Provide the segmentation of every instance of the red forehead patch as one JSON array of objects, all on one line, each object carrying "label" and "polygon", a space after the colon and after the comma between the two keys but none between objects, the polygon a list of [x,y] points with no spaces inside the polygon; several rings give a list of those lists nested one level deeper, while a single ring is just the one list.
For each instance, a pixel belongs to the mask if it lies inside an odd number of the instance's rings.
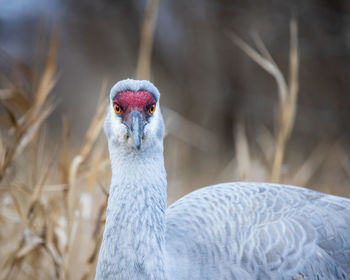
[{"label": "red forehead patch", "polygon": [[124,91],[117,94],[114,100],[117,103],[125,110],[128,108],[134,108],[143,109],[147,106],[154,104],[156,101],[153,96],[152,94],[147,91],[133,91],[127,90],[129,91]]}]

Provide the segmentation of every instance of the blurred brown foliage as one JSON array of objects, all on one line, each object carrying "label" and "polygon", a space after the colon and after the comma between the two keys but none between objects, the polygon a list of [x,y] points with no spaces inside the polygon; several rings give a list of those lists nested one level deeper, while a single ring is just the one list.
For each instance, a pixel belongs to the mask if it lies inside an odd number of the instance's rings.
[{"label": "blurred brown foliage", "polygon": [[[0,55],[1,80],[0,87],[0,279],[92,279],[103,229],[110,174],[107,146],[101,131],[108,101],[108,89],[117,80],[127,77],[136,77],[138,63],[138,77],[151,77],[162,93],[162,108],[166,123],[165,156],[168,178],[169,203],[193,189],[218,182],[238,180],[272,181],[307,186],[322,191],[350,197],[349,120],[349,45],[346,35],[350,28],[348,17],[350,4],[340,1],[253,1],[153,1],[146,7],[146,1],[60,1],[42,5],[40,9],[23,9],[20,20],[4,8],[0,15],[4,27],[0,31],[0,38],[5,38]],[[46,36],[36,37],[34,28],[44,11],[60,30],[46,43]],[[47,45],[47,51],[34,55],[32,49],[43,50],[42,45]],[[21,43],[8,34],[22,34]],[[292,12],[297,18],[289,27]]]}]

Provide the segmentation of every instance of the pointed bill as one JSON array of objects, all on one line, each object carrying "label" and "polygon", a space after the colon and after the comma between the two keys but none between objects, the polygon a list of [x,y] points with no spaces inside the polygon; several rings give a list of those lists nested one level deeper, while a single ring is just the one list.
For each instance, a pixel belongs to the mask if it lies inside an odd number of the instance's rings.
[{"label": "pointed bill", "polygon": [[137,111],[134,111],[130,113],[128,123],[130,132],[131,132],[135,145],[137,149],[140,149],[143,135],[143,121],[141,113]]}]

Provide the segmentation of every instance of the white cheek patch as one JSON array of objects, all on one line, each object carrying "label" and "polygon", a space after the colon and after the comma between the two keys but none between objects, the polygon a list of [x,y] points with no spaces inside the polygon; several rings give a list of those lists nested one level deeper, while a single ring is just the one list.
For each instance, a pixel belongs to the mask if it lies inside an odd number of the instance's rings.
[{"label": "white cheek patch", "polygon": [[159,110],[156,109],[156,110],[150,121],[144,128],[144,140],[147,141],[147,138],[152,137],[150,136],[155,135],[158,128],[157,125],[158,122],[157,121],[159,113]]},{"label": "white cheek patch", "polygon": [[126,144],[127,143],[131,146],[135,146],[135,145],[134,141],[132,137],[128,137],[124,139],[126,140]]},{"label": "white cheek patch", "polygon": [[114,112],[113,107],[110,113],[111,115],[111,134],[112,134],[115,141],[120,142],[125,142],[130,138],[129,135],[127,127],[122,123],[121,118],[117,116]]}]

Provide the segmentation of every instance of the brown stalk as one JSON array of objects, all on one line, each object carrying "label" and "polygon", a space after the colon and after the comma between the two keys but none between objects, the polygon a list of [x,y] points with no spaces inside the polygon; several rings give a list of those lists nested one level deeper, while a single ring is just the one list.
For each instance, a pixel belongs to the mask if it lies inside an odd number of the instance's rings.
[{"label": "brown stalk", "polygon": [[81,167],[87,160],[91,154],[93,147],[97,140],[102,128],[106,113],[106,109],[108,104],[108,99],[105,98],[105,94],[107,85],[107,81],[103,81],[100,92],[97,110],[92,120],[85,136],[85,140],[82,146],[79,154],[74,157],[69,167],[68,188],[66,199],[67,199],[68,211],[67,217],[68,219],[68,229],[67,238],[68,236],[67,246],[64,259],[64,275],[68,276],[68,271],[71,259],[72,249],[74,243],[75,237],[79,223],[74,217],[74,212],[76,208],[76,183],[77,179],[80,174],[79,171]]},{"label": "brown stalk", "polygon": [[[95,149],[94,147],[102,128],[106,112],[107,102],[105,95],[107,82],[103,82],[99,99],[97,111],[86,134],[85,139],[78,154],[70,161],[69,154],[69,143],[70,125],[69,121],[65,121],[63,143],[60,164],[60,172],[54,175],[61,175],[61,184],[53,192],[51,187],[47,190],[48,182],[52,176],[51,170],[56,160],[52,159],[42,166],[39,162],[48,147],[42,147],[38,134],[44,121],[54,108],[49,96],[57,79],[55,75],[56,61],[56,40],[52,39],[47,61],[42,74],[35,76],[27,66],[21,64],[18,79],[26,77],[28,81],[8,82],[8,89],[1,90],[0,95],[1,105],[4,109],[6,119],[0,120],[7,128],[0,131],[0,178],[13,165],[21,162],[26,147],[32,146],[33,150],[29,155],[31,164],[27,170],[32,170],[30,182],[22,182],[21,175],[27,171],[19,168],[13,170],[15,176],[7,176],[5,186],[10,186],[3,192],[13,198],[10,206],[4,206],[12,219],[17,220],[7,227],[12,231],[15,226],[17,233],[23,233],[12,240],[11,249],[7,249],[6,261],[1,262],[1,277],[10,278],[32,279],[39,278],[44,279],[48,275],[61,279],[69,278],[74,267],[71,266],[73,245],[77,240],[76,236],[80,231],[81,221],[74,216],[75,211],[82,211],[75,204],[80,193],[76,182],[96,184],[98,178],[97,174],[107,166],[108,162],[104,153],[104,149]],[[97,236],[92,237],[95,244],[94,257],[90,258],[87,266],[92,272],[99,245],[99,236],[104,232],[100,221],[99,227],[95,229]],[[54,265],[54,269],[50,272],[44,267],[49,261]],[[103,219],[105,207],[102,207],[99,220]],[[18,188],[14,188],[15,180],[19,181]],[[1,224],[4,217],[0,216]],[[6,242],[10,241],[9,237]]]},{"label": "brown stalk", "polygon": [[278,86],[279,98],[279,116],[277,137],[275,147],[275,152],[272,169],[271,177],[271,181],[275,182],[279,182],[286,144],[294,125],[295,115],[297,105],[298,85],[299,58],[298,53],[297,30],[296,19],[292,19],[290,25],[290,47],[289,80],[289,86],[281,71],[272,58],[272,57],[259,37],[255,36],[254,40],[260,53],[251,47],[245,42],[234,34],[229,34],[232,41],[254,61],[266,71],[273,76]]},{"label": "brown stalk", "polygon": [[248,140],[246,136],[244,124],[242,122],[238,122],[235,131],[235,146],[239,179],[243,181],[249,179],[249,172],[251,168],[251,163]]},{"label": "brown stalk", "polygon": [[[163,110],[168,117],[166,120],[171,120],[172,124],[166,126],[173,129],[169,132],[187,143],[204,151],[213,150],[213,143],[220,143],[215,135],[196,124],[186,119],[176,112],[163,106]],[[151,75],[151,62],[154,31],[157,17],[157,13],[159,6],[159,0],[148,0],[141,31],[141,37],[138,57],[137,74],[137,79],[144,80],[142,79],[149,80]],[[188,135],[192,135],[192,137],[188,137]],[[165,136],[166,136],[168,131],[166,131]],[[189,130],[192,132],[188,134]]]},{"label": "brown stalk", "polygon": [[141,40],[138,58],[137,73],[137,79],[141,80],[145,79],[148,80],[150,79],[151,63],[151,57],[153,42],[154,29],[156,21],[158,8],[159,4],[159,0],[148,0],[145,14],[142,26],[141,33]]},{"label": "brown stalk", "polygon": [[106,81],[104,81],[101,87],[99,96],[98,107],[96,112],[92,120],[85,136],[85,140],[80,152],[77,156],[74,157],[70,165],[69,174],[69,179],[68,202],[68,207],[70,215],[72,215],[74,202],[75,198],[74,192],[74,187],[80,165],[86,161],[89,156],[96,141],[101,131],[105,117],[106,113],[107,103],[106,98],[104,98],[106,90]]},{"label": "brown stalk", "polygon": [[96,267],[99,250],[102,241],[105,218],[105,213],[107,206],[108,197],[108,193],[107,192],[106,197],[104,202],[99,209],[98,215],[96,221],[95,228],[93,232],[93,240],[95,245],[87,260],[88,270],[83,276],[82,279],[89,279],[89,275],[94,275]]},{"label": "brown stalk", "polygon": [[71,118],[65,117],[64,116],[63,123],[63,135],[62,139],[63,143],[61,152],[60,169],[60,180],[62,184],[67,184],[69,181],[69,143],[71,131]]},{"label": "brown stalk", "polygon": [[[15,159],[30,142],[41,125],[52,111],[55,105],[48,103],[48,98],[51,91],[57,80],[55,74],[56,64],[57,38],[54,37],[51,41],[50,48],[48,54],[46,66],[41,77],[38,88],[34,90],[34,97],[31,105],[25,113],[18,119],[15,116],[12,112],[8,104],[8,100],[1,100],[1,103],[8,114],[14,126],[9,130],[9,134],[6,141],[3,145],[4,154],[3,159],[1,162],[0,171],[0,183],[3,178],[7,170],[11,165]],[[22,97],[21,91],[16,89],[11,91],[12,95],[12,100],[21,99]]]},{"label": "brown stalk", "polygon": [[285,151],[285,147],[293,127],[295,118],[295,114],[297,105],[298,83],[299,61],[298,51],[297,32],[297,25],[295,19],[292,19],[290,26],[290,72],[288,92],[287,99],[283,102],[281,102],[280,113],[280,118],[278,135],[275,156],[272,169],[271,180],[274,182],[278,182],[280,179],[280,175]]}]

